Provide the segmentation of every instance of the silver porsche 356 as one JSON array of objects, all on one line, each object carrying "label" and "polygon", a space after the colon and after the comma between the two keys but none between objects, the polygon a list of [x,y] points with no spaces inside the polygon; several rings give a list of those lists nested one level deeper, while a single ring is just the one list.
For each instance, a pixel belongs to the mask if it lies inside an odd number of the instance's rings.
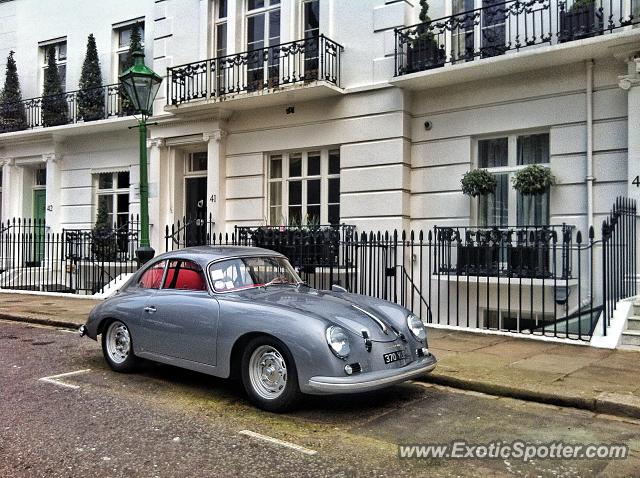
[{"label": "silver porsche 356", "polygon": [[379,299],[350,293],[335,285],[331,291],[317,290],[306,285],[285,257],[272,251],[251,247],[202,246],[184,249],[160,255],[140,269],[117,294],[95,307],[79,333],[95,340],[101,336],[103,354],[110,367],[119,372],[131,372],[140,357],[220,377],[240,377],[251,401],[259,407],[271,411],[283,411],[289,408],[304,394],[337,394],[369,391],[411,379],[435,369],[436,359],[428,350],[426,330],[420,319],[401,306]]}]

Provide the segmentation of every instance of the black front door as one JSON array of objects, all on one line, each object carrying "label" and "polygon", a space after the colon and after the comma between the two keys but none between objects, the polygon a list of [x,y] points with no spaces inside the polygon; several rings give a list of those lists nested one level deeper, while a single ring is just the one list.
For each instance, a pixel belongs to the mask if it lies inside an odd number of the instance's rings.
[{"label": "black front door", "polygon": [[186,247],[206,244],[206,207],[207,177],[197,177],[195,178],[186,178],[185,183],[185,213],[186,223],[185,237]]}]

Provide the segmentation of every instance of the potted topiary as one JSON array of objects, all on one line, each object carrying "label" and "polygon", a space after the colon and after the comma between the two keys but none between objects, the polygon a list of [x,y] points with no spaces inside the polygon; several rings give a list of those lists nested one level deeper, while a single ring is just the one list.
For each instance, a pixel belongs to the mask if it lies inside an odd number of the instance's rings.
[{"label": "potted topiary", "polygon": [[509,270],[516,275],[523,277],[545,277],[549,275],[549,231],[544,224],[537,224],[535,214],[536,204],[540,199],[536,197],[548,192],[550,187],[555,184],[555,178],[549,168],[536,164],[532,164],[516,172],[512,179],[514,189],[522,194],[522,217],[523,225],[537,226],[533,230],[523,229],[518,232],[517,241],[509,251]]},{"label": "potted topiary", "polygon": [[419,17],[421,23],[416,28],[414,37],[408,40],[407,47],[407,73],[422,71],[443,66],[446,61],[446,54],[445,49],[438,44],[437,34],[434,34],[434,27],[428,14],[429,6],[427,0],[420,0],[421,11]]},{"label": "potted topiary", "polygon": [[[497,242],[488,242],[482,245],[479,241],[475,241],[470,237],[465,237],[463,242],[458,242],[458,261],[457,270],[459,274],[494,275],[498,273],[498,247]],[[463,195],[464,194],[471,197],[477,197],[486,196],[494,193],[497,186],[497,182],[494,176],[485,169],[477,169],[466,172],[461,181]]]},{"label": "potted topiary", "polygon": [[567,2],[559,2],[560,11],[559,15],[560,23],[560,28],[558,34],[558,42],[564,42],[591,37],[597,34],[602,34],[604,29],[603,13],[601,8],[597,8],[595,0],[574,0],[570,7]]},{"label": "potted topiary", "polygon": [[101,262],[108,262],[113,261],[117,258],[118,250],[117,238],[110,221],[106,203],[102,202],[98,208],[96,222],[91,232],[92,243],[91,248],[95,260]]},{"label": "potted topiary", "polygon": [[513,187],[518,191],[524,195],[540,195],[546,193],[551,186],[555,184],[555,178],[548,167],[544,167],[537,164],[532,164],[522,169],[515,173],[512,179]]},{"label": "potted topiary", "polygon": [[497,183],[495,177],[485,169],[476,169],[465,173],[461,181],[463,195],[464,194],[471,197],[477,197],[487,195],[492,193],[495,191]]}]

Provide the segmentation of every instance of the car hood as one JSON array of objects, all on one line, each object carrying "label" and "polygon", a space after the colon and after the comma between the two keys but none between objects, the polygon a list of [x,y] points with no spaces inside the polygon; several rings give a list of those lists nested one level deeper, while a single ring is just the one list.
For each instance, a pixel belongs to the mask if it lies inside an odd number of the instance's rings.
[{"label": "car hood", "polygon": [[266,288],[258,288],[244,292],[245,297],[256,303],[292,309],[307,314],[321,317],[344,328],[357,336],[362,337],[362,331],[366,330],[372,341],[387,342],[397,340],[398,336],[396,332],[404,332],[404,322],[407,315],[397,306],[387,302],[347,293],[337,293],[326,291],[321,291],[307,287],[271,286]]}]

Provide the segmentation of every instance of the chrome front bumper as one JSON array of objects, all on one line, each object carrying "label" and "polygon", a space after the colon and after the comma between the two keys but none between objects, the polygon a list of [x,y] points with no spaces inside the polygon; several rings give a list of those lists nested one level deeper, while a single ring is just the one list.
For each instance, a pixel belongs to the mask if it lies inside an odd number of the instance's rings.
[{"label": "chrome front bumper", "polygon": [[356,393],[374,390],[382,388],[409,380],[430,372],[436,367],[437,361],[434,355],[430,354],[427,356],[419,359],[404,367],[400,368],[365,373],[356,375],[341,377],[325,377],[319,376],[311,378],[308,383],[309,393],[322,394]]}]

